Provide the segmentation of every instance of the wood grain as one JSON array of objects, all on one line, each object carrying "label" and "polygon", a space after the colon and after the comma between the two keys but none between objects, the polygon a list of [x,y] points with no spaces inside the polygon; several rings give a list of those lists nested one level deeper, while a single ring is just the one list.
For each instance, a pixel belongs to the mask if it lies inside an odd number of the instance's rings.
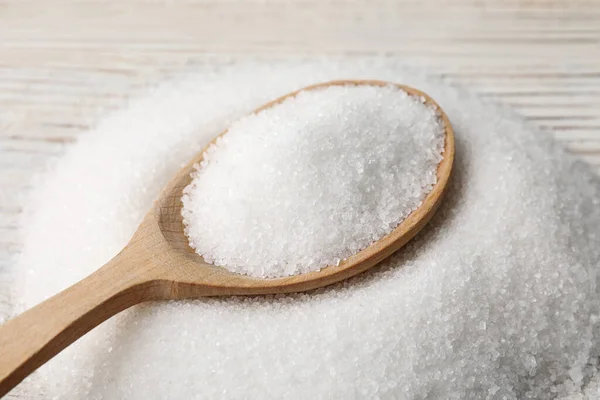
[{"label": "wood grain", "polygon": [[[524,0],[292,1],[238,1],[196,0],[160,2],[154,1],[55,1],[0,0],[0,317],[10,315],[8,268],[21,243],[16,230],[23,197],[30,187],[30,177],[103,116],[163,79],[182,74],[210,61],[213,55],[249,56],[270,59],[299,54],[318,55],[390,55],[403,57],[407,64],[434,70],[455,82],[469,86],[493,101],[500,101],[513,107],[533,124],[542,128],[565,144],[571,152],[600,170],[600,2],[595,0]],[[11,396],[25,398],[45,398],[24,388]]]}]

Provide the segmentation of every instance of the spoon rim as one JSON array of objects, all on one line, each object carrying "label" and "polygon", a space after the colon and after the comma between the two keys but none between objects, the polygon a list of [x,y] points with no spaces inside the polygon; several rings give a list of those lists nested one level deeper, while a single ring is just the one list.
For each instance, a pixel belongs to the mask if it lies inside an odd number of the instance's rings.
[{"label": "spoon rim", "polygon": [[[336,80],[311,85],[286,94],[255,109],[252,113],[259,113],[297,95],[302,92],[334,86],[393,86],[419,99],[424,103],[435,108],[444,127],[444,150],[436,171],[437,180],[418,208],[413,211],[390,232],[358,252],[344,259],[337,265],[326,266],[317,271],[282,277],[260,278],[229,271],[224,267],[208,263],[190,247],[181,214],[183,190],[193,181],[192,174],[203,160],[205,152],[230,130],[225,130],[214,138],[183,167],[165,188],[154,207],[159,230],[172,249],[183,254],[188,264],[203,264],[186,266],[182,278],[180,273],[176,280],[191,284],[197,283],[217,288],[242,289],[237,291],[232,289],[232,294],[253,294],[298,292],[308,290],[338,282],[365,271],[387,258],[404,246],[426,225],[436,212],[446,192],[454,163],[455,149],[454,132],[448,117],[440,105],[427,94],[410,86],[378,80]],[[208,275],[205,270],[197,274],[189,268],[206,269],[201,266],[211,269]]]}]

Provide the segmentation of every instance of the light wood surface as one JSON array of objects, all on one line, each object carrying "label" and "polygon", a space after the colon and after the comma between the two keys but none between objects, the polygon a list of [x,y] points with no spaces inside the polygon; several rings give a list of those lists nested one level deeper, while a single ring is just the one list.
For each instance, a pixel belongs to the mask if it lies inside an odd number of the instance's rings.
[{"label": "light wood surface", "polygon": [[[330,266],[314,272],[276,279],[258,279],[240,275],[208,264],[189,247],[181,214],[183,189],[191,183],[191,174],[203,158],[203,151],[194,157],[167,185],[141,224],[129,243],[113,260],[85,279],[0,326],[0,396],[4,396],[27,376],[66,347],[103,321],[133,305],[150,300],[174,300],[207,296],[275,294],[310,290],[337,282],[362,272],[382,261],[410,241],[431,219],[441,203],[451,174],[454,157],[454,134],[448,118],[438,104],[425,93],[411,87],[395,85],[413,96],[421,98],[439,111],[445,134],[444,156],[437,169],[437,181],[418,209],[414,211],[390,233],[363,250],[349,257],[336,266]],[[301,92],[333,86],[356,85],[387,86],[391,83],[379,81],[346,81],[320,83],[285,95],[258,108],[257,113],[277,105]],[[216,137],[207,147],[216,143]]]},{"label": "light wood surface", "polygon": [[[21,245],[16,229],[23,196],[27,193],[31,176],[105,114],[126,104],[127,100],[166,78],[178,75],[206,62],[210,55],[248,55],[269,59],[299,54],[320,55],[387,55],[403,57],[410,66],[424,66],[477,91],[484,97],[510,105],[533,124],[543,128],[566,145],[568,150],[600,170],[600,0],[429,0],[385,1],[318,0],[304,1],[193,0],[141,1],[0,0],[0,319],[10,313],[6,269]],[[8,398],[43,398],[23,387],[11,393]]]}]

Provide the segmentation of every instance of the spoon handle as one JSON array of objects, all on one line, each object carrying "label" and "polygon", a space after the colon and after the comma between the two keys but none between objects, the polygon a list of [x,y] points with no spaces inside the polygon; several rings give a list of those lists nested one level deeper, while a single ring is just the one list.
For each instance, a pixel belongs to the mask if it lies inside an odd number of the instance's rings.
[{"label": "spoon handle", "polygon": [[160,297],[164,285],[159,281],[152,281],[131,273],[128,259],[119,255],[103,267],[81,281],[3,324],[0,328],[0,398],[6,394],[31,373],[80,337],[110,317],[135,304]]}]

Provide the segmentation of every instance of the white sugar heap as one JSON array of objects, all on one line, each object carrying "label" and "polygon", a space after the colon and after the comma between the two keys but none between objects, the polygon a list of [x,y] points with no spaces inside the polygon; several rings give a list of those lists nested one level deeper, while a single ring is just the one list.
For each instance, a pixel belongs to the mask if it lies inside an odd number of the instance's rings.
[{"label": "white sugar heap", "polygon": [[19,309],[31,306],[90,273],[117,253],[126,243],[152,201],[183,164],[233,122],[265,102],[312,83],[338,79],[376,79],[404,83],[422,89],[436,99],[449,116],[456,133],[456,162],[449,195],[425,232],[385,265],[344,283],[309,294],[271,297],[236,298],[154,303],[136,307],[102,324],[44,366],[30,384],[31,391],[44,393],[41,398],[76,399],[282,399],[390,399],[550,399],[599,389],[587,383],[596,371],[600,347],[598,319],[600,300],[597,283],[600,258],[600,182],[587,166],[574,161],[548,138],[508,111],[482,102],[475,96],[406,70],[390,59],[240,64],[198,74],[168,85],[109,118],[74,144],[32,195],[27,223],[23,228],[24,248],[15,272]]},{"label": "white sugar heap", "polygon": [[437,180],[436,173],[444,145],[444,127],[436,109],[424,103],[424,99],[409,95],[395,86],[346,85],[307,91],[259,113],[247,116],[234,123],[226,134],[207,150],[204,160],[193,175],[193,181],[184,191],[182,212],[190,245],[207,261],[236,272],[262,278],[286,276],[318,270],[327,265],[336,265],[343,259],[358,252],[390,232],[413,211],[418,208]]}]

